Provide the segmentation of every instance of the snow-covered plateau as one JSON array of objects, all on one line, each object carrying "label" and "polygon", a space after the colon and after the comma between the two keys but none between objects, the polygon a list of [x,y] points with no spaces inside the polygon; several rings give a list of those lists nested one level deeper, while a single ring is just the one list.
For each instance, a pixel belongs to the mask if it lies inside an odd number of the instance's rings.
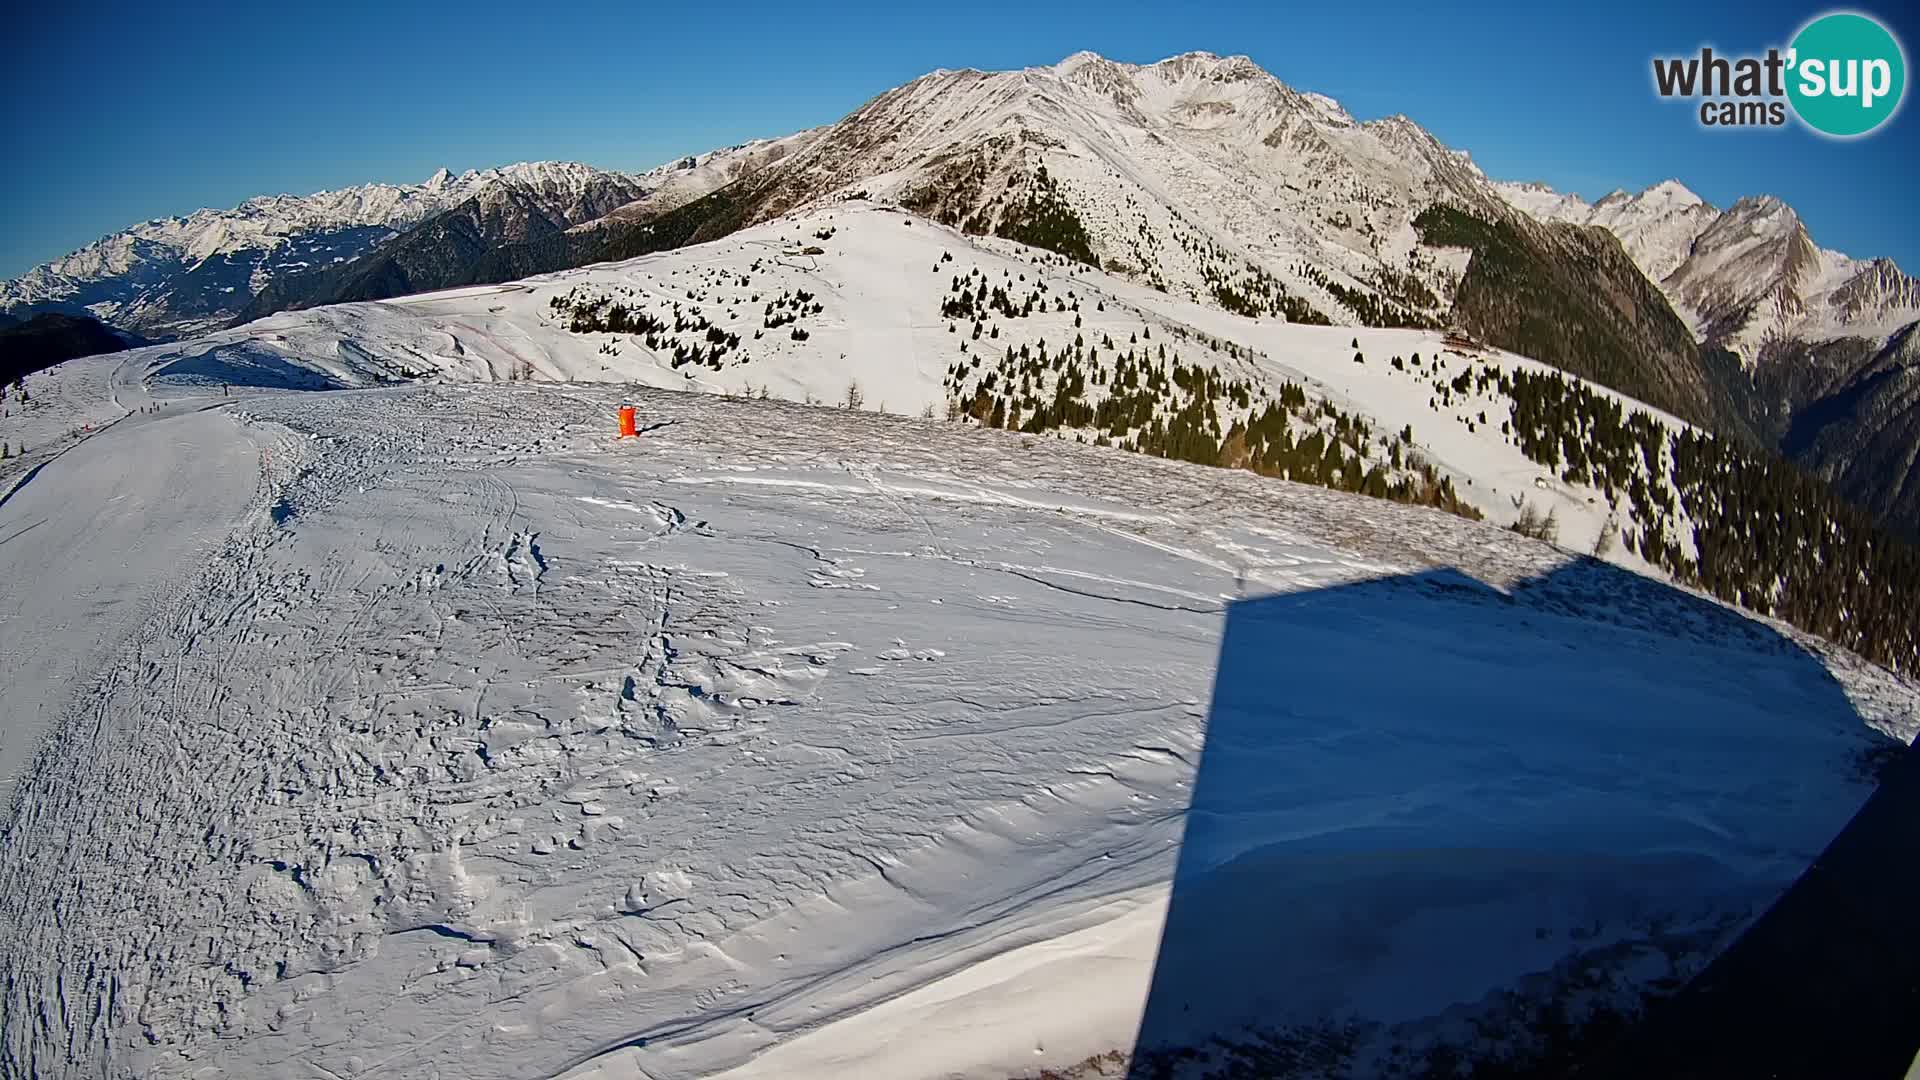
[{"label": "snow-covered plateau", "polygon": [[[1587,551],[1609,512],[1589,489],[1540,474],[1454,378],[1538,365],[1420,331],[1309,327],[1229,315],[1021,248],[852,201],[685,250],[486,288],[284,314],[192,341],[73,361],[29,378],[30,402],[9,401],[0,436],[26,448],[0,475],[0,770],[0,1075],[189,1077],[986,1077],[1116,1075],[1147,1061],[1198,1076],[1283,1045],[1323,1069],[1369,1076],[1456,1051],[1524,1060],[1551,1036],[1518,1018],[1529,1001],[1575,1002],[1573,1015],[1629,1014],[1699,971],[1797,878],[1873,792],[1873,763],[1920,728],[1916,686],[1828,644],[1659,580],[1628,553],[1597,560],[1502,529],[1525,499],[1554,500],[1571,547]],[[1096,445],[1092,429],[1021,435],[945,418],[1005,353],[1046,344],[1106,379],[1162,345],[1247,392],[1246,409],[1296,388],[1411,441],[1490,521]],[[1003,287],[1021,315],[950,316],[964,274],[968,296]],[[619,404],[637,405],[640,437],[614,437]]]}]

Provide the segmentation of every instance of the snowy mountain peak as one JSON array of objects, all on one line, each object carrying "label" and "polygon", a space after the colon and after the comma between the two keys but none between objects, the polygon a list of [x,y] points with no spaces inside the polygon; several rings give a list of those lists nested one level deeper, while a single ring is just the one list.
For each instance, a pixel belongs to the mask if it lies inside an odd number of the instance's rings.
[{"label": "snowy mountain peak", "polygon": [[1206,50],[1192,50],[1167,57],[1148,66],[1168,72],[1177,72],[1182,73],[1207,70],[1220,63],[1222,58],[1216,54]]},{"label": "snowy mountain peak", "polygon": [[[1306,101],[1319,111],[1322,117],[1343,126],[1351,126],[1355,123],[1354,119],[1337,100],[1327,95],[1311,92],[1301,94]],[[1403,116],[1395,118],[1410,125],[1413,123]]]},{"label": "snowy mountain peak", "polygon": [[1643,199],[1654,198],[1672,205],[1687,206],[1702,204],[1704,200],[1676,179],[1667,179],[1646,189],[1639,197]]},{"label": "snowy mountain peak", "polygon": [[[861,192],[971,232],[1017,237],[1054,226],[1022,219],[1035,208],[1057,206],[1077,219],[1041,244],[1086,263],[1121,268],[1205,304],[1253,287],[1266,309],[1291,311],[1294,319],[1358,322],[1375,316],[1368,296],[1406,271],[1414,216],[1441,200],[1495,217],[1509,213],[1465,153],[1446,147],[1406,116],[1361,124],[1332,97],[1291,88],[1246,57],[1195,51],[1137,65],[1082,50],[1047,66],[1000,72],[936,71],[869,100],[756,185],[752,221],[761,221]],[[1420,262],[1413,271],[1427,282],[1410,294],[1437,312],[1456,270]]]},{"label": "snowy mountain peak", "polygon": [[[1465,151],[1447,147],[1427,130],[1405,114],[1397,113],[1386,117],[1366,122],[1363,127],[1399,152],[1414,156],[1428,156],[1439,152],[1463,163],[1470,162],[1470,155]],[[1331,116],[1351,120],[1350,116],[1336,100],[1324,95],[1308,92],[1299,96],[1323,116]]]},{"label": "snowy mountain peak", "polygon": [[1149,64],[1134,64],[1113,60],[1093,51],[1083,50],[1069,55],[1051,67],[1042,69],[1064,78],[1071,78],[1090,69],[1136,77],[1148,72],[1168,82],[1191,78],[1205,78],[1223,82],[1254,78],[1272,79],[1271,75],[1246,55],[1221,56],[1205,50],[1195,50],[1164,58]]},{"label": "snowy mountain peak", "polygon": [[1138,94],[1133,78],[1139,68],[1111,60],[1093,52],[1081,51],[1073,54],[1050,68],[1040,69],[1044,75],[1070,84],[1082,86],[1100,94],[1113,96],[1117,101]]},{"label": "snowy mountain peak", "polygon": [[1728,214],[1753,221],[1763,221],[1798,222],[1797,214],[1785,203],[1774,195],[1741,196],[1728,210]]},{"label": "snowy mountain peak", "polygon": [[1067,56],[1054,66],[1055,70],[1064,74],[1089,65],[1114,65],[1114,61],[1109,60],[1100,54],[1092,51],[1082,50]]},{"label": "snowy mountain peak", "polygon": [[1603,227],[1614,233],[1643,272],[1656,283],[1703,341],[1732,350],[1751,364],[1769,343],[1798,339],[1820,341],[1849,336],[1882,340],[1920,316],[1920,290],[1887,259],[1864,262],[1816,246],[1793,208],[1775,195],[1743,196],[1722,212],[1674,178],[1633,193],[1618,189],[1592,204],[1539,183],[1499,183],[1494,187],[1508,203],[1537,219]]}]

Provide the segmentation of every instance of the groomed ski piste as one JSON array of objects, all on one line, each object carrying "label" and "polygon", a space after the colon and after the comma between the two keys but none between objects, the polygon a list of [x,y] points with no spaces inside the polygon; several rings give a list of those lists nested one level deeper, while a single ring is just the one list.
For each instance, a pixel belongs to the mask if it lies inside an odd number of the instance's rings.
[{"label": "groomed ski piste", "polygon": [[[9,1075],[578,1078],[1120,1075],[1132,1059],[1199,1075],[1276,1047],[1360,1076],[1451,1051],[1525,1057],[1547,1037],[1526,1004],[1554,1001],[1574,1019],[1630,1012],[1694,974],[1793,881],[1872,792],[1873,762],[1920,725],[1916,688],[1847,653],[1621,565],[1582,556],[1605,512],[1539,471],[1487,426],[1427,409],[1430,383],[1351,354],[1442,353],[1438,334],[1253,322],[873,207],[777,222],[707,246],[498,287],[290,314],[190,342],[72,362],[28,379],[35,405],[0,422],[28,453],[0,482],[0,662],[7,680],[0,748],[10,802],[0,836],[1,1071]],[[1255,352],[1216,360],[1250,380],[1296,378],[1389,431],[1405,425],[1490,521],[940,417],[961,339],[939,312],[950,277],[1045,276],[1081,306],[1020,321],[1034,336],[1209,335]],[[804,289],[819,299],[803,341],[737,299],[746,364],[678,367],[629,335],[573,333],[552,301],[575,290],[629,288],[721,313],[727,273],[767,300]],[[1566,549],[1504,530],[1520,493],[1561,500]],[[640,438],[613,437],[621,402],[638,406]]]}]

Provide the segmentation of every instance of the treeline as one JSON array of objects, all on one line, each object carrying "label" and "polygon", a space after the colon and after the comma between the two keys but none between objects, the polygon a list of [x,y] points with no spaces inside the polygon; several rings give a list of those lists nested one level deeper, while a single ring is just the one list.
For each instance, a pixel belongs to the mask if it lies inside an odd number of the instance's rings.
[{"label": "treeline", "polygon": [[[1416,312],[1437,312],[1441,306],[1441,300],[1414,273],[1398,271],[1384,266],[1377,269],[1373,277],[1373,285],[1386,300]],[[1427,321],[1432,325],[1439,323],[1438,318],[1431,318]]]},{"label": "treeline", "polygon": [[[1151,328],[1130,334],[1124,352],[1108,337],[1093,345],[1077,333],[1072,344],[1050,352],[1046,344],[1010,346],[991,367],[978,355],[951,365],[946,375],[950,419],[968,418],[984,426],[1033,434],[1092,432],[1092,443],[1198,464],[1245,469],[1264,475],[1406,503],[1431,506],[1477,520],[1482,514],[1459,497],[1450,480],[1414,451],[1411,428],[1380,437],[1366,419],[1325,402],[1312,402],[1299,384],[1282,382],[1276,399],[1258,400],[1246,380],[1227,378],[1209,364],[1190,364],[1151,342]],[[1114,353],[1108,363],[1099,359],[1102,346]],[[1223,425],[1222,410],[1232,418]]]},{"label": "treeline", "polygon": [[1621,544],[1681,580],[1746,609],[1777,617],[1901,673],[1920,671],[1920,552],[1889,534],[1863,513],[1784,460],[1690,429],[1677,433],[1641,409],[1628,412],[1620,402],[1560,374],[1517,371],[1501,377],[1501,389],[1511,398],[1514,441],[1529,458],[1575,483],[1586,483],[1625,500],[1630,522],[1622,531]]},{"label": "treeline", "polygon": [[[683,308],[678,301],[670,303],[671,320],[643,306],[632,306],[612,298],[584,292],[578,288],[550,298],[548,307],[565,318],[568,331],[582,335],[600,333],[634,336],[653,352],[669,354],[674,370],[689,365],[704,366],[718,372],[741,347],[740,335],[713,324],[698,308]],[[767,305],[767,326],[782,325],[806,310],[810,295],[802,293],[806,302],[787,294]],[[618,356],[617,347],[610,342],[601,346],[601,352]],[[804,340],[804,332],[795,327],[796,340]],[[735,362],[744,362],[748,358],[741,353]],[[780,323],[774,322],[778,304]]]},{"label": "treeline", "polygon": [[1037,169],[1027,191],[1027,198],[1008,207],[994,229],[995,235],[1020,243],[1053,251],[1097,269],[1101,266],[1084,223],[1060,191],[1058,183],[1042,164]]},{"label": "treeline", "polygon": [[[1043,314],[1050,309],[1044,283],[1038,281],[1017,299],[1007,288],[1011,281],[989,285],[984,272],[976,268],[964,276],[955,275],[948,296],[943,299],[941,313],[947,319],[981,322],[994,312],[1007,319],[1029,318],[1038,310]],[[1065,301],[1055,296],[1053,310],[1066,310]],[[1019,284],[1025,285],[1025,277],[1022,273]],[[1078,311],[1077,301],[1072,309]]]},{"label": "treeline", "polygon": [[[1371,446],[1374,434],[1367,419],[1344,412],[1326,401],[1310,407],[1303,390],[1295,384],[1283,383],[1280,400],[1232,427],[1220,450],[1220,464],[1245,468],[1267,475],[1399,502],[1431,506],[1478,521],[1483,514],[1460,498],[1450,480],[1414,451],[1410,427],[1385,438],[1385,461],[1370,461],[1361,451]],[[1303,438],[1295,439],[1291,417],[1311,418],[1312,428]]]},{"label": "treeline", "polygon": [[146,342],[131,335],[121,335],[89,316],[42,312],[25,321],[0,324],[0,383],[16,382],[24,376],[73,358],[136,347]]},{"label": "treeline", "polygon": [[1249,264],[1244,273],[1230,277],[1221,273],[1211,262],[1202,266],[1202,273],[1216,302],[1227,311],[1254,318],[1278,315],[1293,323],[1317,325],[1332,325],[1331,320],[1305,299],[1291,294],[1282,282],[1260,267]]}]

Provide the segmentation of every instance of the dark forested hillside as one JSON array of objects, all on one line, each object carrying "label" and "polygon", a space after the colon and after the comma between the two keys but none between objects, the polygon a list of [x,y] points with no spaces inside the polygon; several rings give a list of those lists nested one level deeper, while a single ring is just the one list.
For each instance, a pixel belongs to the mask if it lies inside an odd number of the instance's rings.
[{"label": "dark forested hillside", "polygon": [[1625,511],[1620,543],[1683,582],[1694,584],[1729,602],[1786,621],[1904,673],[1920,672],[1920,553],[1796,466],[1768,452],[1759,452],[1695,430],[1678,431],[1642,410],[1633,410],[1562,375],[1518,372],[1500,377],[1501,389],[1511,398],[1514,441],[1531,459],[1566,477],[1599,487]]},{"label": "dark forested hillside", "polygon": [[1836,493],[1874,515],[1912,542],[1920,542],[1920,326],[1910,325],[1882,346],[1862,338],[1844,338],[1811,346],[1797,342],[1780,343],[1763,350],[1750,375],[1755,401],[1769,407],[1767,435],[1784,455],[1830,485]]},{"label": "dark forested hillside", "polygon": [[1516,220],[1487,221],[1450,206],[1434,205],[1413,222],[1427,245],[1471,248],[1474,254],[1455,296],[1452,317],[1459,326],[1497,346],[1553,364],[1717,432],[1751,441],[1754,435],[1746,407],[1714,377],[1685,323],[1607,231],[1595,227],[1541,226]]},{"label": "dark forested hillside", "polygon": [[8,383],[68,359],[124,349],[141,342],[127,339],[89,316],[45,313],[22,322],[0,325],[0,383]]}]

